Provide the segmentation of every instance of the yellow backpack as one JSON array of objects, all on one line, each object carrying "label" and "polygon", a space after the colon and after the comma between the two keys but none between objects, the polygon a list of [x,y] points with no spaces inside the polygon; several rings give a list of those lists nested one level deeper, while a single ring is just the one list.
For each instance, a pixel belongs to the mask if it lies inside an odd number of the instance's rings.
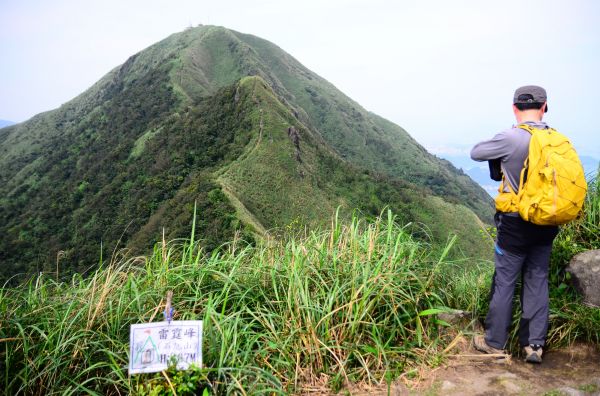
[{"label": "yellow backpack", "polygon": [[568,139],[563,135],[551,128],[545,129],[538,129],[526,124],[516,126],[531,133],[528,157],[525,161],[520,177],[519,191],[517,195],[508,182],[509,192],[504,192],[505,177],[503,178],[496,201],[496,209],[503,212],[518,212],[524,220],[540,225],[557,225],[564,224],[576,218],[579,214],[582,208],[587,190],[587,185],[583,168],[576,152]]}]

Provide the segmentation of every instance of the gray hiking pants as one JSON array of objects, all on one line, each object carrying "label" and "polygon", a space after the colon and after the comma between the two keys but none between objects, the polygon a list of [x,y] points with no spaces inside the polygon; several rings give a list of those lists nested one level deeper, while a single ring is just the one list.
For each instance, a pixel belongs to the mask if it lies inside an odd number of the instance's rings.
[{"label": "gray hiking pants", "polygon": [[495,256],[495,271],[491,289],[490,305],[485,324],[486,331],[485,338],[488,345],[504,350],[512,320],[512,304],[516,285],[520,277],[522,278],[521,293],[521,300],[522,312],[519,328],[519,341],[522,346],[533,344],[544,345],[548,327],[549,307],[548,274],[552,242],[558,231],[557,227],[539,226],[525,222],[519,217],[506,214],[497,214],[496,219],[498,234]]}]

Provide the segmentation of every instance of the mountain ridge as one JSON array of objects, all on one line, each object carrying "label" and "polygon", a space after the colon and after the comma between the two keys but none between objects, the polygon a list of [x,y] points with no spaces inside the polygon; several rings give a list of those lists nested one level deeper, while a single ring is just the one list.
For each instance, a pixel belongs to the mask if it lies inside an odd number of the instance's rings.
[{"label": "mountain ridge", "polygon": [[[444,239],[449,231],[458,232],[464,239],[462,245],[467,251],[477,244],[480,220],[460,203],[461,199],[484,219],[491,218],[491,208],[475,187],[462,189],[468,179],[431,155],[399,127],[367,111],[277,47],[261,39],[217,27],[202,27],[179,32],[136,54],[77,97],[57,109],[36,116],[25,122],[0,130],[0,211],[1,229],[7,236],[0,243],[4,275],[49,267],[61,251],[64,267],[83,272],[98,256],[100,244],[109,252],[120,246],[139,252],[148,249],[166,227],[169,240],[189,233],[195,205],[201,214],[195,226],[210,250],[240,231],[249,240],[275,229],[277,234],[294,224],[299,228],[327,223],[337,206],[347,213],[357,208],[372,216],[388,205],[406,222],[426,223],[431,238]],[[479,255],[486,249],[475,246]]]}]

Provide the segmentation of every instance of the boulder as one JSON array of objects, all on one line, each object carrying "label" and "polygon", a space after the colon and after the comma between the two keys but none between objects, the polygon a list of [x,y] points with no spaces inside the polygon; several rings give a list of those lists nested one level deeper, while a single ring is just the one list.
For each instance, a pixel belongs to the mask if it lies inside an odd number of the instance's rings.
[{"label": "boulder", "polygon": [[583,252],[578,254],[573,257],[566,269],[571,275],[575,287],[582,295],[584,299],[584,303],[591,306],[600,307],[600,249]]}]

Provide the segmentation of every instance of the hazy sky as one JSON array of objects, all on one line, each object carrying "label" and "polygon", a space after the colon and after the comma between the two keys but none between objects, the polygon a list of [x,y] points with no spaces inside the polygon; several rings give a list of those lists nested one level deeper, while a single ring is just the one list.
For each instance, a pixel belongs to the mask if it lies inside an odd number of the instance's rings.
[{"label": "hazy sky", "polygon": [[40,112],[55,108],[79,94],[128,57],[171,34],[199,24],[213,24],[256,35],[273,42],[368,109],[402,126],[421,143],[434,152],[464,149],[510,125],[514,122],[511,106],[514,89],[520,85],[537,84],[546,87],[549,97],[546,121],[572,138],[579,153],[600,157],[600,128],[595,117],[600,108],[600,0],[420,1],[334,0],[270,1],[106,0],[102,1],[70,0],[0,0],[0,118],[21,122]]}]

